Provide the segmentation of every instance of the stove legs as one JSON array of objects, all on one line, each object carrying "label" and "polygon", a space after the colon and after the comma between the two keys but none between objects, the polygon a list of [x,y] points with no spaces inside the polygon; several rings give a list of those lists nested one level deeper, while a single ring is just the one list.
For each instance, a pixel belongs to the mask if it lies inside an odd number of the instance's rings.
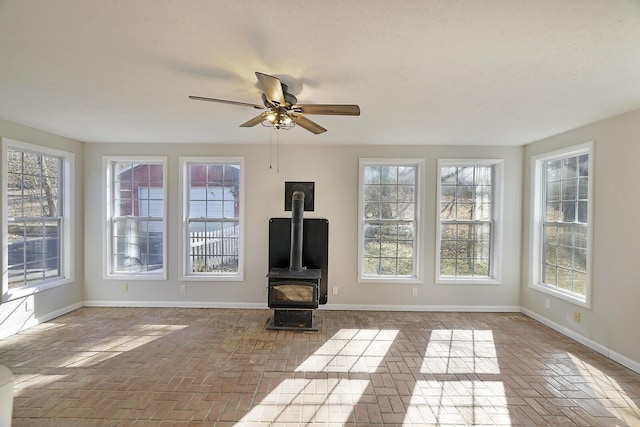
[{"label": "stove legs", "polygon": [[266,329],[275,330],[291,330],[314,331],[318,331],[317,320],[314,315],[314,310],[298,310],[274,309],[274,315]]}]

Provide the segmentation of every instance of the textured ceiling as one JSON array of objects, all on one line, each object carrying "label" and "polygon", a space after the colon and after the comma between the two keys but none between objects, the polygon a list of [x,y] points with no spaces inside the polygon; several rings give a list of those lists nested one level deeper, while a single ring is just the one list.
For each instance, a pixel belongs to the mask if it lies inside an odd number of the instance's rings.
[{"label": "textured ceiling", "polygon": [[319,136],[298,128],[280,134],[283,143],[356,144],[462,144],[519,145],[640,107],[640,0],[416,0],[408,1],[355,0],[323,1],[121,0],[0,0],[0,118],[87,142],[173,142],[268,143],[269,129],[237,127],[257,113],[246,107],[188,100],[188,94],[260,104],[255,70],[280,77],[300,103],[353,103],[361,105],[361,117],[311,116],[329,131]]}]

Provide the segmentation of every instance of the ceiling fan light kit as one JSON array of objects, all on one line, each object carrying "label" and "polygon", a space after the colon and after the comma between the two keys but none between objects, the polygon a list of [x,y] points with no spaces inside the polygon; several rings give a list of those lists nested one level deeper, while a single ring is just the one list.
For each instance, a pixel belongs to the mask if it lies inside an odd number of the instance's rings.
[{"label": "ceiling fan light kit", "polygon": [[302,114],[360,116],[360,106],[353,104],[346,105],[338,104],[298,104],[296,97],[288,92],[288,86],[275,77],[256,71],[256,76],[263,91],[262,98],[264,106],[242,102],[196,96],[189,96],[190,99],[250,107],[257,109],[267,109],[259,115],[240,125],[240,127],[252,127],[258,124],[280,130],[289,130],[297,125],[315,134],[320,134],[328,130],[307,118]]}]

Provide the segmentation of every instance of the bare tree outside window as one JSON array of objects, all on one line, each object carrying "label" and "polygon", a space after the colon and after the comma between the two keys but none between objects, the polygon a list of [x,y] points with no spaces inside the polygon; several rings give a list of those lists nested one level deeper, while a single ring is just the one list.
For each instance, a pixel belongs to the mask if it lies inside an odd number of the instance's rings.
[{"label": "bare tree outside window", "polygon": [[55,156],[11,148],[7,148],[7,201],[6,212],[8,227],[7,231],[8,253],[8,290],[34,284],[61,276],[62,230],[63,205],[62,201],[63,175],[63,158]]},{"label": "bare tree outside window", "polygon": [[493,214],[493,184],[494,166],[467,166],[448,165],[440,167],[440,276],[456,278],[491,278],[492,247],[494,225]]},{"label": "bare tree outside window", "polygon": [[416,210],[417,196],[417,165],[370,164],[363,167],[363,187],[363,243],[362,276],[407,277],[416,277],[416,242],[417,214]]}]

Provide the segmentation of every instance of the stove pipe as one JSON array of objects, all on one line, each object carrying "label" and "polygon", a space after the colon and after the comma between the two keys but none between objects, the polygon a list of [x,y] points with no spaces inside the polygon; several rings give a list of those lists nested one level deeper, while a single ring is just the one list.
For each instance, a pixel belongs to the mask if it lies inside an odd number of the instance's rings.
[{"label": "stove pipe", "polygon": [[295,271],[295,272],[304,270],[302,263],[303,233],[303,222],[304,202],[305,196],[304,192],[298,190],[293,193],[292,198],[291,238],[290,251],[290,262],[289,271]]}]

